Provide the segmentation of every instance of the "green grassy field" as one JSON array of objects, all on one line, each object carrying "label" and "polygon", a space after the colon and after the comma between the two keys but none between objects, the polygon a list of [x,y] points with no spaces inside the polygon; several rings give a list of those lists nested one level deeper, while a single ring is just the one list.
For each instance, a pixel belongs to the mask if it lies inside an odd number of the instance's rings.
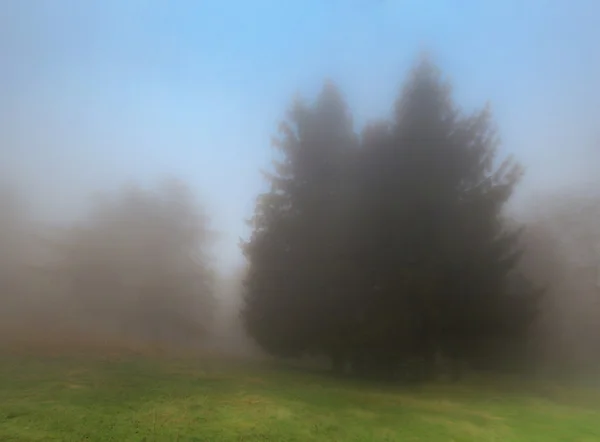
[{"label": "green grassy field", "polygon": [[196,360],[132,356],[40,356],[5,354],[0,359],[0,441],[206,441],[210,442],[231,441],[429,441],[500,441],[505,442],[600,441],[600,393],[592,391],[501,381],[470,380],[458,386],[440,383],[417,387],[386,386],[330,378],[326,376],[265,367],[234,365]]}]

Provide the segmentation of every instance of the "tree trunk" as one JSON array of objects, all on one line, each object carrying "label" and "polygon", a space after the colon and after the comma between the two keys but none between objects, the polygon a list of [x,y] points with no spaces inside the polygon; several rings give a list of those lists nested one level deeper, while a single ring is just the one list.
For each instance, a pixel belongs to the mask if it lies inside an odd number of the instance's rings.
[{"label": "tree trunk", "polygon": [[332,371],[333,373],[340,376],[344,374],[346,364],[346,360],[343,353],[339,351],[335,351],[331,353]]},{"label": "tree trunk", "polygon": [[452,358],[451,363],[451,379],[453,382],[457,382],[463,379],[463,372],[462,361],[456,358]]}]

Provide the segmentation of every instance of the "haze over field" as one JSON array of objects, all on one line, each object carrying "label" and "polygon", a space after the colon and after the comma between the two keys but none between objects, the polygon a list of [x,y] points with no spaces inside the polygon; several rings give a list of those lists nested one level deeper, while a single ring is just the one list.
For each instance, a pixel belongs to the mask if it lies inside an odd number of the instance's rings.
[{"label": "haze over field", "polygon": [[[0,51],[3,63],[0,75],[0,183],[18,194],[25,206],[23,218],[6,228],[6,263],[19,254],[11,251],[28,249],[19,262],[44,261],[39,245],[17,243],[13,228],[34,232],[57,243],[86,244],[87,249],[70,249],[69,259],[79,263],[93,252],[128,276],[122,252],[106,255],[105,244],[120,244],[137,258],[178,246],[179,236],[170,243],[153,244],[148,251],[137,244],[123,245],[116,232],[125,232],[129,198],[136,198],[149,212],[134,221],[142,223],[147,214],[174,214],[183,207],[186,216],[198,217],[198,232],[175,216],[169,218],[174,232],[199,241],[211,274],[211,290],[205,287],[206,278],[185,280],[198,292],[215,290],[222,309],[220,334],[232,333],[228,321],[236,322],[240,279],[245,262],[238,243],[251,235],[246,222],[253,214],[257,195],[268,189],[260,170],[268,167],[273,156],[270,140],[296,94],[312,102],[328,77],[338,85],[352,112],[356,130],[389,115],[402,83],[422,50],[428,51],[453,84],[455,101],[469,111],[489,101],[502,139],[501,155],[512,154],[527,170],[510,203],[518,220],[540,227],[544,234],[568,242],[571,252],[560,249],[561,265],[569,267],[584,254],[586,277],[569,269],[568,283],[561,280],[556,286],[586,286],[578,302],[570,301],[574,317],[589,315],[590,324],[600,317],[592,281],[600,270],[600,233],[596,216],[600,216],[600,51],[599,4],[593,0],[521,2],[516,0],[498,1],[311,0],[298,2],[264,1],[146,1],[6,0],[0,3]],[[129,183],[152,189],[167,176],[182,180],[192,196],[181,203],[179,193],[169,193],[169,185],[145,196],[121,188]],[[34,282],[29,274],[21,278],[34,286],[19,290],[36,291],[39,307],[48,291],[63,293],[62,278]],[[530,269],[543,284],[557,274],[531,254]],[[160,316],[160,300],[146,319],[137,317],[140,330]],[[114,301],[106,301],[106,318],[125,308],[116,294]],[[115,206],[103,206],[93,197],[99,192],[114,196]],[[78,237],[67,229],[76,224],[95,233]],[[593,347],[598,336],[582,331]],[[581,197],[590,198],[585,214],[581,209]],[[118,327],[132,322],[130,315],[121,317]],[[142,316],[131,304],[127,314]],[[180,275],[178,266],[172,263],[172,274]],[[186,328],[186,340],[197,333]],[[112,215],[120,222],[103,223]],[[7,279],[7,288],[20,284]],[[80,310],[61,315],[79,316]],[[598,252],[586,250],[598,243]],[[583,342],[576,332],[574,342]]]}]

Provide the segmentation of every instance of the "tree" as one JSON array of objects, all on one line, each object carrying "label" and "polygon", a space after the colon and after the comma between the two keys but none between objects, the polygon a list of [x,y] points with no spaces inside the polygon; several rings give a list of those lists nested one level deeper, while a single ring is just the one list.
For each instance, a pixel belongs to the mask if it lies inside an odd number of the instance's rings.
[{"label": "tree", "polygon": [[503,210],[522,174],[522,168],[510,158],[497,162],[498,139],[488,106],[467,116],[453,101],[449,87],[434,64],[425,58],[416,66],[396,104],[392,119],[367,126],[358,143],[337,91],[328,84],[314,107],[296,104],[277,144],[284,158],[269,177],[272,190],[259,198],[253,223],[254,234],[244,248],[249,264],[244,315],[248,330],[261,346],[274,354],[291,355],[313,352],[329,355],[338,369],[350,361],[354,370],[363,375],[393,376],[404,362],[418,361],[421,375],[433,374],[439,354],[451,359],[458,375],[459,360],[492,368],[516,355],[536,312],[540,292],[517,269],[522,250],[519,243],[520,229],[507,219]]},{"label": "tree", "polygon": [[266,351],[281,355],[298,355],[306,352],[325,353],[334,357],[339,366],[341,346],[339,309],[343,286],[340,282],[340,249],[348,232],[345,227],[346,187],[352,152],[350,148],[357,142],[345,104],[336,87],[328,81],[313,107],[296,100],[287,119],[280,126],[281,137],[273,142],[283,158],[274,164],[274,173],[266,173],[271,189],[259,197],[252,223],[254,230],[251,239],[242,246],[249,265],[245,283],[245,304],[243,315],[248,332]]},{"label": "tree", "polygon": [[600,268],[600,228],[598,222],[600,215],[600,199],[595,189],[578,188],[570,189],[568,193],[536,196],[536,200],[529,205],[529,219],[523,239],[527,248],[521,266],[528,277],[547,288],[535,329],[535,341],[542,368],[559,369],[581,375],[581,370],[595,370],[600,364],[600,307],[598,303]]},{"label": "tree", "polygon": [[183,183],[174,180],[165,182],[154,191],[132,186],[98,201],[87,220],[69,232],[60,247],[63,255],[61,270],[69,283],[71,295],[80,315],[88,325],[93,324],[102,331],[118,332],[119,337],[147,340],[157,343],[195,343],[205,332],[212,308],[213,277],[207,253],[210,239],[206,218]]},{"label": "tree", "polygon": [[25,298],[28,293],[28,271],[31,227],[25,202],[19,193],[9,186],[3,184],[0,188],[0,310],[4,325],[18,317],[22,321],[23,311],[29,304]]},{"label": "tree", "polygon": [[[364,347],[379,349],[381,363],[394,364],[410,355],[423,361],[425,372],[433,367],[436,353],[440,351],[455,360],[460,357],[472,360],[491,347],[494,339],[503,341],[516,334],[521,337],[530,321],[537,292],[527,287],[527,293],[512,294],[508,282],[520,256],[518,245],[519,230],[510,228],[503,218],[502,209],[523,171],[511,158],[497,165],[496,158],[497,139],[488,108],[465,116],[452,101],[449,88],[434,65],[426,58],[415,67],[397,103],[394,121],[365,131],[363,154],[370,159],[363,162],[363,211],[366,215],[360,236],[368,239],[359,258],[368,268],[367,272],[372,275],[371,290],[364,292],[364,311],[370,311],[373,332]],[[520,284],[519,291],[525,290],[525,284]]]}]

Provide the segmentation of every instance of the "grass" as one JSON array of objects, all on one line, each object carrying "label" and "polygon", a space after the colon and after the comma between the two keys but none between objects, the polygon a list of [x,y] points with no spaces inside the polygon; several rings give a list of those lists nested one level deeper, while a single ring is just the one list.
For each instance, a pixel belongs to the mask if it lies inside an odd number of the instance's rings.
[{"label": "grass", "polygon": [[130,354],[95,356],[83,353],[46,355],[4,353],[0,358],[0,440],[4,442],[48,441],[147,441],[272,441],[276,442],[339,441],[464,441],[591,442],[600,440],[600,393],[557,386],[528,385],[498,380],[492,383],[482,380],[473,380],[457,385],[439,383],[420,387],[385,386],[330,378],[324,375],[265,367],[235,365],[180,358],[153,357]]}]

